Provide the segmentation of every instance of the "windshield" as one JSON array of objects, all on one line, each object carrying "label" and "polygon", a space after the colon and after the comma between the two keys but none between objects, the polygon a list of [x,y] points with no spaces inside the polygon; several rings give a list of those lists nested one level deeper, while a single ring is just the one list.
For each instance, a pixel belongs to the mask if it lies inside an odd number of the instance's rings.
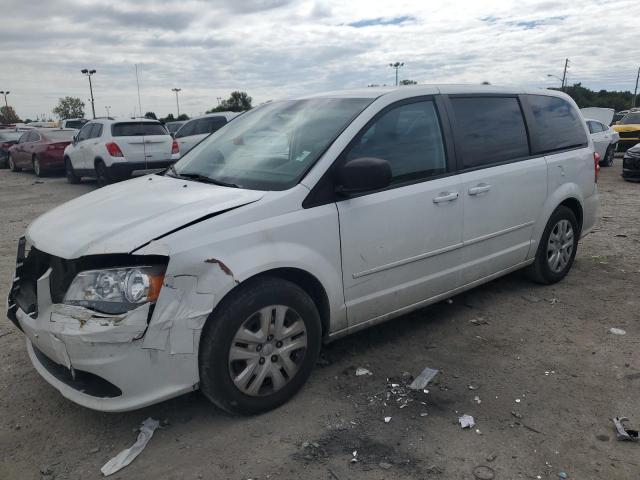
[{"label": "windshield", "polygon": [[72,130],[53,130],[51,131],[43,132],[44,135],[50,139],[55,140],[71,140],[76,132]]},{"label": "windshield", "polygon": [[244,188],[262,190],[284,190],[296,184],[339,134],[373,99],[351,98],[315,99],[275,102],[261,106],[238,117],[203,141],[176,164],[174,170],[177,174],[211,180]]},{"label": "windshield", "polygon": [[162,124],[153,122],[123,122],[121,123],[114,123],[111,128],[113,137],[133,136],[169,135],[167,131]]},{"label": "windshield", "polygon": [[625,116],[620,122],[622,124],[640,124],[640,112],[636,113],[632,113]]}]

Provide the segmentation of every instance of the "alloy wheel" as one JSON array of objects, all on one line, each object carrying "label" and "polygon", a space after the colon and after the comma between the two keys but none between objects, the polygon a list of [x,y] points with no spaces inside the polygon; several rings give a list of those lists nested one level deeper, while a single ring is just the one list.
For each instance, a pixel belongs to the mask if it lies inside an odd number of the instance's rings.
[{"label": "alloy wheel", "polygon": [[547,248],[547,260],[549,268],[556,273],[562,272],[566,267],[570,261],[574,245],[574,232],[571,224],[567,219],[562,219],[556,223],[550,233]]},{"label": "alloy wheel", "polygon": [[228,367],[231,378],[236,387],[244,394],[256,397],[270,395],[282,389],[296,374],[300,368],[307,348],[307,333],[305,323],[298,313],[289,307],[282,305],[273,305],[261,309],[253,314],[242,323],[232,341],[228,356]]}]

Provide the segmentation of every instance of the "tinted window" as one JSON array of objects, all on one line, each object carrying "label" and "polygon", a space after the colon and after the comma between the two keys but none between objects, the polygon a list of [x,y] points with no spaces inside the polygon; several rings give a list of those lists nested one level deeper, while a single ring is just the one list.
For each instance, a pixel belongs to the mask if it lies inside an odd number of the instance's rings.
[{"label": "tinted window", "polygon": [[388,111],[381,116],[359,137],[346,155],[346,160],[364,157],[374,157],[386,160],[390,163],[393,177],[392,183],[398,183],[409,180],[426,178],[446,172],[446,160],[439,120],[432,100],[399,106]]},{"label": "tinted window", "polygon": [[193,120],[188,122],[180,128],[176,135],[176,138],[180,138],[193,135],[194,135],[197,120]]},{"label": "tinted window", "polygon": [[178,122],[168,122],[170,123],[166,123],[165,126],[170,133],[176,133],[184,123]]},{"label": "tinted window", "polygon": [[216,131],[227,123],[226,117],[210,117],[200,120],[203,121],[205,131],[201,133],[212,133]]},{"label": "tinted window", "polygon": [[80,129],[86,122],[87,124],[87,120],[67,120],[65,123],[65,128],[67,128]]},{"label": "tinted window", "polygon": [[587,123],[590,133],[597,133],[602,131],[601,124],[597,123],[599,122],[592,121],[588,121]]},{"label": "tinted window", "polygon": [[535,153],[542,153],[587,145],[587,140],[584,128],[584,121],[580,113],[565,100],[561,98],[538,95],[529,95],[528,100],[534,120],[532,140],[532,147]]},{"label": "tinted window", "polygon": [[77,136],[77,141],[79,142],[85,140],[89,138],[90,132],[94,124],[85,124],[81,130],[79,132]]},{"label": "tinted window", "polygon": [[113,124],[111,128],[112,136],[116,137],[127,136],[163,135],[168,135],[168,133],[164,127],[158,122],[124,122]]},{"label": "tinted window", "polygon": [[529,153],[527,134],[521,109],[517,98],[509,97],[475,97],[473,98],[452,98],[451,102],[453,107],[456,125],[456,150],[460,151],[464,168],[472,168],[527,157]]},{"label": "tinted window", "polygon": [[101,124],[95,123],[97,124],[94,124],[89,135],[89,138],[99,138],[102,134],[103,129],[103,125]]}]

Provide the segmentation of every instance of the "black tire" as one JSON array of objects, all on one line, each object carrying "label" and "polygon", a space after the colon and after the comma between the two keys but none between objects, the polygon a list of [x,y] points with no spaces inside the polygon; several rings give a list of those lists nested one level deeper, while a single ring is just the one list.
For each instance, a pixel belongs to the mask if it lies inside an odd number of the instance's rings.
[{"label": "black tire", "polygon": [[102,160],[99,160],[95,163],[96,181],[98,187],[102,187],[112,183],[112,178],[106,166]]},{"label": "black tire", "polygon": [[[295,395],[307,380],[316,362],[320,350],[322,331],[319,313],[311,298],[297,285],[285,280],[269,277],[263,277],[251,280],[241,285],[224,299],[211,315],[201,335],[199,353],[200,388],[205,396],[220,408],[232,414],[252,415],[271,410],[283,404]],[[237,333],[241,327],[261,309],[274,305],[287,307],[295,311],[306,328],[306,349],[299,360],[297,372],[280,389],[262,396],[251,396],[241,391],[235,384],[231,375],[230,349]]]},{"label": "black tire", "polygon": [[20,172],[21,170],[21,168],[16,166],[12,155],[10,153],[9,155],[8,164],[10,171],[15,172]]},{"label": "black tire", "polygon": [[38,157],[35,154],[32,159],[32,165],[33,171],[36,176],[40,178],[46,176],[46,172],[43,168]]},{"label": "black tire", "polygon": [[615,147],[610,145],[607,149],[604,157],[600,162],[600,166],[605,167],[612,167],[614,163],[614,160],[616,148]]},{"label": "black tire", "polygon": [[[534,263],[529,267],[527,272],[530,278],[538,283],[545,284],[553,284],[563,279],[567,274],[571,268],[575,258],[580,234],[579,224],[573,211],[566,206],[560,205],[553,213],[549,219],[539,243]],[[557,225],[564,220],[568,221],[572,229],[572,233],[573,243],[570,255],[566,264],[562,267],[560,271],[554,271],[549,264],[549,240]]]},{"label": "black tire", "polygon": [[81,179],[79,176],[77,176],[73,168],[73,166],[69,158],[65,158],[65,173],[68,183],[72,184],[76,184],[80,183]]}]

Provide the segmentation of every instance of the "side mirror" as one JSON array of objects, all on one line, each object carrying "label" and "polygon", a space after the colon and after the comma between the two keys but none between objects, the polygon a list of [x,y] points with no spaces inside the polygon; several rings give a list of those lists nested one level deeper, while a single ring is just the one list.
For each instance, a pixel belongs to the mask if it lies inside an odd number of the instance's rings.
[{"label": "side mirror", "polygon": [[369,157],[363,157],[351,160],[342,165],[337,171],[337,181],[336,192],[345,196],[382,189],[390,185],[392,177],[391,167],[388,161],[379,158]]},{"label": "side mirror", "polygon": [[72,138],[72,143],[75,145],[77,143],[77,139],[78,135],[76,133]]}]

